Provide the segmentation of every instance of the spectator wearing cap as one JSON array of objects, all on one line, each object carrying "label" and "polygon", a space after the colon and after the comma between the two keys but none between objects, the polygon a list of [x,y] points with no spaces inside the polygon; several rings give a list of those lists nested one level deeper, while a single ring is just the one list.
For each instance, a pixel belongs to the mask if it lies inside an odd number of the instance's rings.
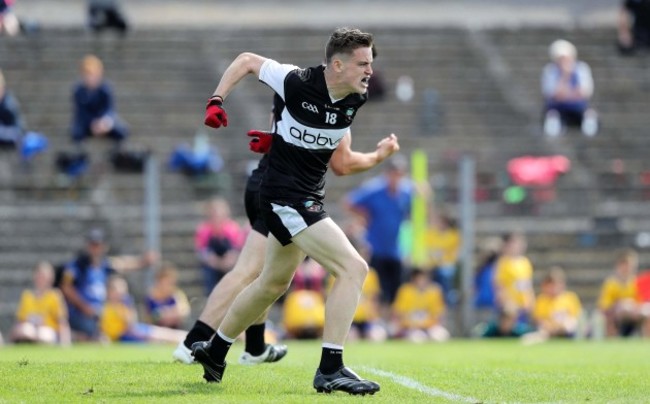
[{"label": "spectator wearing cap", "polygon": [[80,63],[80,71],[81,79],[73,88],[73,107],[74,111],[71,131],[73,141],[79,143],[89,137],[104,138],[109,138],[120,144],[128,135],[128,130],[115,111],[113,91],[110,85],[104,78],[104,69],[102,61],[94,55],[86,55]]},{"label": "spectator wearing cap", "polygon": [[153,264],[157,259],[154,254],[146,254],[142,256],[108,256],[109,247],[103,229],[95,228],[87,234],[85,248],[72,261],[65,265],[60,285],[62,291],[68,305],[70,324],[74,339],[83,341],[96,340],[99,336],[99,318],[106,300],[108,278],[115,273],[123,273],[139,269]]},{"label": "spectator wearing cap", "polygon": [[403,269],[398,243],[398,234],[403,221],[409,217],[411,201],[414,190],[413,184],[406,178],[408,163],[403,155],[395,155],[386,161],[383,174],[369,180],[348,194],[344,203],[347,209],[353,213],[361,220],[365,227],[365,236],[371,251],[369,265],[377,271],[381,289],[381,301],[385,316],[388,312],[402,281]]},{"label": "spectator wearing cap", "polygon": [[544,132],[549,136],[559,136],[569,126],[579,126],[583,134],[587,136],[595,136],[598,130],[598,117],[596,111],[589,105],[594,91],[594,84],[591,70],[588,64],[577,59],[577,50],[573,44],[565,40],[560,39],[553,42],[549,48],[550,63],[545,66],[541,78],[541,90],[545,101]]}]

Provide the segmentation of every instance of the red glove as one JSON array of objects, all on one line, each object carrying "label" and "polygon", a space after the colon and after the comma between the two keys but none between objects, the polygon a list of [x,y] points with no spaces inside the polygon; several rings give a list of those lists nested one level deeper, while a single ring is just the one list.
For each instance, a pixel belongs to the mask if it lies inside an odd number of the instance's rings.
[{"label": "red glove", "polygon": [[220,96],[214,96],[210,98],[206,107],[206,111],[204,123],[208,126],[214,128],[218,128],[222,126],[227,127],[227,116],[226,111],[222,108],[223,100]]},{"label": "red glove", "polygon": [[269,132],[255,130],[251,130],[246,134],[253,139],[249,143],[249,147],[251,151],[258,153],[264,154],[268,153],[271,147],[273,136],[273,134]]}]

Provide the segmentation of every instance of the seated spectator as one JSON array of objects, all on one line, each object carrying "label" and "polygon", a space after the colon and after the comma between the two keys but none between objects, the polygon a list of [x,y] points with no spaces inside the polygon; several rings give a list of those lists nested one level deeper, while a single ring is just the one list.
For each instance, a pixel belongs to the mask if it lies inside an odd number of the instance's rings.
[{"label": "seated spectator", "polygon": [[98,321],[106,299],[106,287],[108,279],[112,274],[136,270],[151,265],[157,258],[152,254],[148,254],[141,257],[135,256],[108,256],[108,246],[102,229],[93,229],[87,234],[85,250],[78,254],[75,259],[63,266],[59,284],[62,292],[67,301],[71,328],[76,339],[82,341],[98,339],[100,335]]},{"label": "seated spectator", "polygon": [[283,325],[287,338],[306,339],[312,339],[319,338],[323,333],[325,311],[324,282],[327,273],[319,264],[307,257],[297,269],[289,291],[283,303]]},{"label": "seated spectator", "polygon": [[20,31],[20,24],[16,15],[12,12],[11,7],[15,0],[0,0],[0,34],[5,33],[9,36],[13,36],[17,35]]},{"label": "seated spectator", "polygon": [[440,212],[432,211],[430,217],[430,225],[427,230],[426,239],[426,245],[429,259],[428,268],[432,269],[433,280],[441,285],[444,295],[446,303],[451,305],[457,303],[459,296],[455,283],[456,268],[461,241],[460,234],[455,222],[451,217]]},{"label": "seated spectator", "polygon": [[16,148],[23,132],[23,125],[20,114],[18,102],[12,94],[7,90],[4,75],[0,69],[0,147],[11,148]]},{"label": "seated spectator", "polygon": [[479,246],[479,254],[478,265],[475,272],[474,285],[474,306],[478,309],[485,309],[494,310],[496,306],[496,300],[494,286],[494,277],[496,268],[496,264],[502,247],[502,240],[497,237],[491,237],[484,240]]},{"label": "seated spectator", "polygon": [[106,29],[113,29],[122,34],[126,33],[129,28],[125,17],[121,9],[117,0],[87,0],[88,12],[88,23],[90,28],[94,33],[98,33]]},{"label": "seated spectator", "polygon": [[573,292],[566,290],[565,272],[560,267],[553,267],[545,276],[542,281],[540,294],[537,297],[533,313],[533,318],[536,332],[526,334],[524,341],[530,343],[546,341],[549,337],[574,337],[577,331],[580,316],[582,313],[582,307],[578,296]]},{"label": "seated spectator", "polygon": [[566,40],[557,40],[551,44],[549,51],[551,62],[544,67],[541,82],[542,93],[544,97],[545,104],[544,131],[548,136],[559,136],[567,126],[579,126],[585,136],[595,136],[598,130],[598,117],[596,111],[590,107],[590,101],[593,94],[594,87],[592,74],[589,65],[582,61],[577,60],[577,52],[575,46]]},{"label": "seated spectator", "polygon": [[512,311],[516,311],[516,325],[528,325],[531,320],[530,316],[533,308],[535,299],[532,281],[533,277],[533,268],[531,262],[525,254],[527,247],[526,237],[521,233],[513,232],[503,237],[503,249],[496,263],[494,282],[496,297],[496,307],[501,316],[510,316]]},{"label": "seated spectator", "polygon": [[146,298],[146,309],[149,320],[153,324],[159,326],[178,329],[182,329],[190,313],[190,308],[188,300],[184,292],[177,286],[178,276],[178,271],[171,263],[165,262],[155,276],[155,282],[151,288]]},{"label": "seated spectator", "polygon": [[126,280],[118,276],[112,276],[108,282],[106,303],[101,313],[100,326],[102,334],[112,342],[157,342],[172,343],[176,344],[184,339],[188,332],[165,327],[161,327],[143,323],[137,322],[137,314],[133,304],[133,300],[129,294]]},{"label": "seated spectator", "polygon": [[620,252],[615,261],[614,274],[606,279],[603,284],[598,302],[598,307],[605,319],[605,334],[609,337],[623,336],[628,337],[642,330],[644,323],[648,322],[648,313],[643,310],[644,306],[641,304],[637,288],[636,275],[638,268],[638,254],[631,249]]},{"label": "seated spectator", "polygon": [[244,240],[244,234],[238,223],[231,218],[230,207],[227,201],[222,198],[215,198],[206,204],[205,209],[206,220],[198,225],[195,234],[195,249],[204,274],[204,283],[206,295],[209,295],[213,288],[227,272],[231,270],[236,262]]},{"label": "seated spectator", "polygon": [[623,0],[620,8],[618,22],[617,26],[618,30],[618,48],[622,55],[629,55],[635,53],[638,49],[650,47],[650,0]]},{"label": "seated spectator", "polygon": [[63,297],[58,289],[53,288],[54,278],[54,270],[51,264],[47,262],[40,262],[33,270],[33,289],[23,290],[16,314],[16,322],[11,333],[12,342],[23,342],[53,344],[69,345],[71,341],[67,311]]},{"label": "seated spectator", "polygon": [[119,145],[128,135],[127,129],[116,113],[114,103],[113,91],[108,82],[104,80],[104,70],[102,61],[94,55],[87,55],[81,60],[80,69],[81,79],[73,88],[73,119],[71,132],[73,141],[79,143],[89,137],[104,138],[108,137]]},{"label": "seated spectator", "polygon": [[443,325],[443,317],[446,309],[441,288],[430,280],[428,275],[421,270],[416,269],[411,272],[410,281],[400,286],[392,307],[392,337],[399,338],[406,338],[414,342],[429,340],[440,342],[448,340],[451,335]]}]

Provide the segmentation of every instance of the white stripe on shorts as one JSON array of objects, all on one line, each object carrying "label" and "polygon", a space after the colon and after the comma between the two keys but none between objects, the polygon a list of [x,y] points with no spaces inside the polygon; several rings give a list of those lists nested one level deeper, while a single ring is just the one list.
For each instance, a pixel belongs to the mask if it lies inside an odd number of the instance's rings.
[{"label": "white stripe on shorts", "polygon": [[277,214],[283,224],[290,233],[292,237],[308,227],[307,223],[305,221],[298,211],[288,206],[284,206],[271,203],[274,213]]}]

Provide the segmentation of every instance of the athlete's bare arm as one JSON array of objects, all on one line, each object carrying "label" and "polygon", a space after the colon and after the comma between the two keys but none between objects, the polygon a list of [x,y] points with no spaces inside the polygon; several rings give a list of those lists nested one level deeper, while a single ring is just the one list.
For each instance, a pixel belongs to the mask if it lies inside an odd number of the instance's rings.
[{"label": "athlete's bare arm", "polygon": [[220,95],[224,100],[242,78],[249,74],[254,74],[258,77],[262,64],[268,59],[256,54],[248,52],[244,52],[237,56],[231,63],[225,71],[213,95]]},{"label": "athlete's bare arm", "polygon": [[353,174],[367,170],[375,166],[399,150],[400,146],[396,135],[392,134],[384,138],[378,142],[376,150],[372,152],[364,153],[351,150],[351,133],[347,132],[334,152],[330,160],[330,167],[336,176],[340,176]]}]

